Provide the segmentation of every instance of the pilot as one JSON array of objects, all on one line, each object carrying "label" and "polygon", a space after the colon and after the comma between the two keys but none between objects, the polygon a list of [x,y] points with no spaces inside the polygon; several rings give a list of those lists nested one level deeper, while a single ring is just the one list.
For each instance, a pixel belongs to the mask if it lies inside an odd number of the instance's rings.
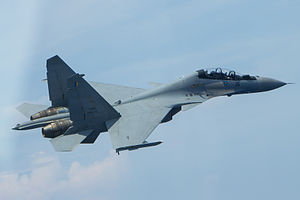
[{"label": "pilot", "polygon": [[236,76],[236,75],[235,71],[230,71],[229,73],[229,77],[231,80],[235,80]]},{"label": "pilot", "polygon": [[201,78],[206,78],[206,72],[202,69],[198,71],[198,77]]},{"label": "pilot", "polygon": [[216,70],[212,72],[213,74],[213,78],[215,79],[219,79],[224,80],[225,78],[225,74],[223,73],[221,68],[217,68]]}]

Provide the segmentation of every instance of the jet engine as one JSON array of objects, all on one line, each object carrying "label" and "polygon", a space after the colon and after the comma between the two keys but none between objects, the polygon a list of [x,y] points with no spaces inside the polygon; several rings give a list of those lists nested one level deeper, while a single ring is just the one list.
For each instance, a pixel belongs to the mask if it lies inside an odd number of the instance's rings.
[{"label": "jet engine", "polygon": [[64,119],[66,120],[59,120],[52,123],[48,125],[43,128],[42,129],[42,133],[43,137],[48,138],[54,138],[58,136],[63,134],[71,125],[72,127],[73,122],[70,120],[68,119]]},{"label": "jet engine", "polygon": [[64,107],[51,107],[47,109],[39,112],[35,114],[33,114],[30,118],[30,120],[33,120],[45,117],[51,116],[57,114],[64,113],[68,112],[68,108]]}]

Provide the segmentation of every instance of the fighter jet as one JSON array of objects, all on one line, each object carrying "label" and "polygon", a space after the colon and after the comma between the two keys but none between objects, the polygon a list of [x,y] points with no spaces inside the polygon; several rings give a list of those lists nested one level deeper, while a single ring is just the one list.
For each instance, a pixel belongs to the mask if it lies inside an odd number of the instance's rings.
[{"label": "fighter jet", "polygon": [[25,130],[37,128],[42,128],[42,134],[44,138],[49,138],[56,151],[63,152],[71,151],[80,144],[93,144],[101,132],[109,132],[113,147],[117,153],[126,150],[135,150],[141,148],[159,145],[161,141],[148,143],[146,140],[153,131],[159,124],[168,122],[173,119],[173,116],[179,112],[188,110],[214,97],[263,92],[272,90],[288,84],[274,79],[263,77],[239,74],[232,70],[225,70],[220,68],[212,69],[201,69],[167,84],[156,84],[156,87],[148,90],[123,86],[86,81],[83,74],[75,73],[59,56],[55,56],[47,60],[47,81],[51,106],[38,105],[25,103],[16,108],[22,113],[31,120],[17,125],[12,129],[17,130]]}]

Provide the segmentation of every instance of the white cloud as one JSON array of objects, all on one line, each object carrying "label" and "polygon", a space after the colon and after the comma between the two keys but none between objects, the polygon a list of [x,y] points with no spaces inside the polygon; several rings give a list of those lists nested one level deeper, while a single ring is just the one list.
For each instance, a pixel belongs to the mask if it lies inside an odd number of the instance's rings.
[{"label": "white cloud", "polygon": [[[75,160],[71,165],[69,169],[65,170],[58,158],[46,155],[44,152],[40,152],[32,156],[33,169],[28,172],[5,172],[0,174],[0,199],[4,199],[8,200],[13,199],[31,199],[29,200],[37,199],[41,200],[54,199],[67,199],[71,197],[74,199],[83,199],[81,198],[90,199],[94,198],[100,199],[107,198],[103,195],[101,198],[101,193],[102,189],[104,194],[111,189],[109,188],[115,188],[122,175],[126,169],[126,153],[119,157],[113,152],[105,159],[101,161],[96,161],[89,165],[85,166]],[[92,196],[96,194],[97,191],[97,196]]]}]

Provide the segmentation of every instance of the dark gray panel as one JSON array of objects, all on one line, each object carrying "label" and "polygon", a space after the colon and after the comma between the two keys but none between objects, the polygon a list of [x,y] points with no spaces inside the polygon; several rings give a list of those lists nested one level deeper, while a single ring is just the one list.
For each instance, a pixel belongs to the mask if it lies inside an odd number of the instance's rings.
[{"label": "dark gray panel", "polygon": [[82,141],[81,144],[93,144],[96,140],[100,133],[100,131],[98,130],[94,130],[91,134]]},{"label": "dark gray panel", "polygon": [[47,77],[48,83],[49,97],[53,107],[62,106],[67,106],[67,96],[66,92],[67,88],[67,79],[76,73],[57,55],[47,60]]},{"label": "dark gray panel", "polygon": [[82,75],[76,74],[68,79],[68,91],[67,89],[68,97],[68,106],[70,113],[70,117],[74,124],[72,125],[82,127],[83,125],[86,129],[88,127],[90,128],[97,129],[101,128],[101,130],[106,129],[104,124],[106,121],[120,117],[120,114],[92,87],[82,78]]},{"label": "dark gray panel", "polygon": [[162,119],[161,123],[165,123],[170,121],[172,120],[174,115],[181,111],[181,106],[177,107],[175,107],[171,109],[167,115]]}]

